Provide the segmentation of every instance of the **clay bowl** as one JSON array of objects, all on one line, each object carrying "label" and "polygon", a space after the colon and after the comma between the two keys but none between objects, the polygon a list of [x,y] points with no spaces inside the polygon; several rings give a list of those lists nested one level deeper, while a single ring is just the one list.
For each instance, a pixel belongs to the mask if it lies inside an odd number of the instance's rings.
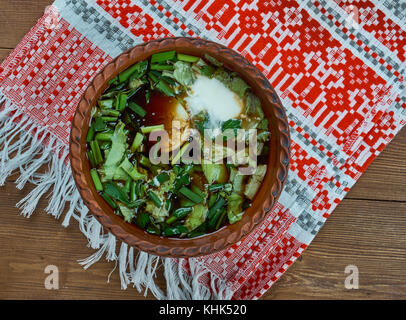
[{"label": "clay bowl", "polygon": [[[210,254],[224,249],[237,242],[247,235],[264,220],[267,214],[273,207],[281,192],[287,177],[290,155],[290,138],[287,118],[283,107],[275,92],[264,75],[246,59],[236,52],[226,47],[216,43],[204,40],[189,38],[166,38],[140,44],[119,56],[105,67],[94,79],[84,93],[74,116],[71,130],[70,151],[72,171],[76,184],[85,204],[104,228],[129,245],[155,255],[178,258],[183,257],[193,257]],[[247,210],[240,221],[234,224],[226,226],[216,232],[192,239],[182,239],[166,238],[149,234],[135,225],[127,223],[120,217],[115,215],[113,211],[96,191],[89,172],[90,167],[86,154],[86,137],[89,126],[92,107],[96,105],[97,99],[107,87],[107,82],[135,63],[146,59],[152,54],[170,50],[202,57],[206,52],[223,63],[227,68],[238,73],[252,88],[256,95],[260,98],[265,114],[269,121],[271,134],[268,169],[262,185],[253,201],[252,206]]]}]

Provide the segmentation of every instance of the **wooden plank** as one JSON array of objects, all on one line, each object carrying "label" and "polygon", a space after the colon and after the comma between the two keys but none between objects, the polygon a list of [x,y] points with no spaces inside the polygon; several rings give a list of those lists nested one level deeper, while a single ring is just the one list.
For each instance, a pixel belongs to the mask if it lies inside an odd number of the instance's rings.
[{"label": "wooden plank", "polygon": [[406,201],[406,128],[403,128],[393,140],[373,162],[346,196],[346,198],[355,199],[367,199],[401,201]]},{"label": "wooden plank", "polygon": [[0,63],[11,53],[12,49],[0,49]]},{"label": "wooden plank", "polygon": [[[265,298],[269,299],[316,298],[321,299],[340,298],[406,298],[406,272],[404,268],[406,261],[406,203],[399,203],[345,199],[335,211],[303,256],[272,288]],[[66,229],[60,226],[60,222],[40,211],[47,204],[43,199],[36,213],[29,220],[19,216],[14,204],[29,191],[17,191],[12,183],[8,183],[0,189],[0,262],[0,298],[81,299],[144,299],[133,287],[125,291],[120,290],[120,282],[116,270],[112,275],[110,283],[106,283],[107,276],[114,267],[114,263],[101,260],[85,272],[75,261],[84,258],[93,253],[93,250],[86,247],[86,240],[80,232],[76,222]],[[50,292],[44,288],[44,268],[51,263],[60,269],[60,290]],[[357,265],[360,273],[360,290],[346,290],[343,285],[345,277],[344,268],[351,263]],[[164,286],[164,279],[159,275],[158,282]]]},{"label": "wooden plank", "polygon": [[18,0],[8,1],[10,0],[0,0],[0,37],[1,41],[0,46],[2,48],[14,48],[24,36],[32,27],[43,14],[46,6],[52,4],[53,0],[38,0],[34,1]]},{"label": "wooden plank", "polygon": [[[406,299],[406,250],[406,203],[398,203],[379,201],[354,200],[344,199],[326,223],[299,261],[294,264],[270,290],[263,298],[268,299]],[[344,272],[346,265],[357,265],[359,272],[359,289],[347,290],[344,285],[345,278],[349,275]]]}]

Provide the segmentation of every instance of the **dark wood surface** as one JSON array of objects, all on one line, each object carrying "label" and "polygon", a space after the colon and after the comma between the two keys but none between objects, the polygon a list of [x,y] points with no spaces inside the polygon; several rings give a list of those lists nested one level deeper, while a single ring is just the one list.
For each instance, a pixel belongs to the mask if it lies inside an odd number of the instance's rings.
[{"label": "dark wood surface", "polygon": [[[272,299],[406,299],[406,130],[402,130],[398,135],[374,162],[334,212],[310,246],[301,257],[262,298]],[[5,186],[0,188],[0,299],[145,299],[144,295],[132,287],[122,292],[117,271],[113,273],[109,283],[106,277],[114,267],[114,263],[102,260],[85,272],[75,261],[86,257],[94,251],[87,247],[87,241],[80,232],[76,223],[65,229],[53,218],[42,211],[47,202],[43,199],[32,217],[28,220],[20,215],[14,204],[30,191],[30,186],[22,191],[16,189],[14,183],[15,175],[9,178]],[[4,59],[41,15],[46,5],[51,4],[50,0],[17,0],[12,1],[0,0],[0,62]],[[44,286],[45,267],[50,264],[58,266],[60,273],[59,290],[47,291]],[[346,265],[356,265],[359,270],[359,290],[349,290],[344,287]],[[158,275],[158,281],[163,284],[163,277]]]}]

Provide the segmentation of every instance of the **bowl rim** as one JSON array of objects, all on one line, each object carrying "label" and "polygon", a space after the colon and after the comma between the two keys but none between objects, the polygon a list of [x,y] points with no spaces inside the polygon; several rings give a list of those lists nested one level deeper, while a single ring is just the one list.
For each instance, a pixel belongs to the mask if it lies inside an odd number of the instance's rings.
[{"label": "bowl rim", "polygon": [[[196,38],[175,37],[153,40],[139,44],[118,56],[105,66],[93,79],[83,94],[73,117],[70,138],[70,159],[72,172],[76,185],[84,203],[88,207],[89,211],[103,226],[120,240],[143,251],[156,255],[175,258],[194,257],[210,254],[220,251],[236,243],[255,229],[265,218],[275,205],[281,193],[287,179],[290,159],[290,135],[288,121],[285,110],[278,96],[266,77],[249,61],[239,53],[218,43]],[[191,239],[179,239],[156,236],[150,234],[138,227],[139,231],[133,230],[136,234],[128,231],[134,224],[126,224],[122,218],[117,216],[123,223],[115,221],[111,214],[102,209],[103,198],[95,196],[94,186],[88,183],[90,174],[83,169],[84,161],[88,161],[86,156],[83,156],[83,136],[87,135],[89,123],[85,123],[86,119],[90,119],[90,111],[94,103],[107,86],[107,82],[135,63],[144,59],[137,59],[140,55],[150,57],[153,53],[187,47],[204,50],[222,62],[227,66],[231,64],[242,69],[249,77],[239,74],[248,82],[255,83],[266,98],[268,103],[273,106],[280,136],[280,150],[277,160],[277,166],[275,183],[266,190],[269,195],[258,208],[240,227],[231,232],[225,227],[215,232]],[[187,50],[179,49],[187,54]],[[212,241],[207,241],[209,237]]]}]

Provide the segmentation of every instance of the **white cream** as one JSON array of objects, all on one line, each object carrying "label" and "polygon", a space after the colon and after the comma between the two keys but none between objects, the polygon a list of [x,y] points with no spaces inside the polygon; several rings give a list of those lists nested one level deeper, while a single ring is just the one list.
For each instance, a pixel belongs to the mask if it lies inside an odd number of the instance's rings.
[{"label": "white cream", "polygon": [[243,102],[236,94],[226,87],[223,83],[216,79],[203,76],[198,76],[197,78],[191,87],[187,97],[185,99],[190,116],[193,116],[202,111],[206,111],[209,116],[209,120],[208,127],[211,129],[218,129],[221,125],[221,123],[230,119],[234,119],[238,117],[242,111]]}]

